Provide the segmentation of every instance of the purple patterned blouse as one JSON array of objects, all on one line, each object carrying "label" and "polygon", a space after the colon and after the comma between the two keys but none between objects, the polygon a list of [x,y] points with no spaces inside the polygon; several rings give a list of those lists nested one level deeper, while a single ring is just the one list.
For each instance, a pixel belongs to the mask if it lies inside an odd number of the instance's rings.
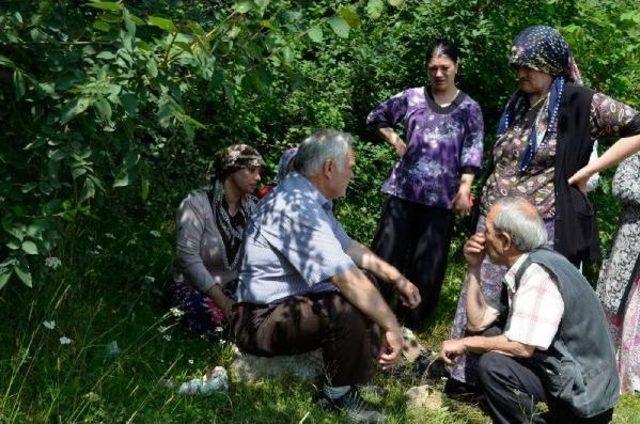
[{"label": "purple patterned blouse", "polygon": [[[549,137],[541,144],[526,173],[521,174],[519,170],[520,158],[527,144],[529,135],[534,123],[536,114],[540,105],[515,118],[515,124],[497,139],[493,147],[494,170],[487,180],[482,195],[481,212],[485,216],[493,203],[502,196],[523,196],[533,203],[543,219],[551,219],[555,217],[555,200],[554,179],[555,171],[556,137]],[[619,137],[620,131],[638,114],[634,109],[601,93],[595,93],[592,100],[590,116],[591,135],[593,139]]]},{"label": "purple patterned blouse", "polygon": [[407,149],[405,154],[394,166],[389,177],[382,186],[382,192],[406,200],[429,206],[451,209],[453,198],[458,190],[461,173],[475,173],[480,169],[483,152],[483,133],[484,127],[482,113],[479,104],[461,91],[448,107],[440,107],[423,87],[409,89],[397,94],[376,107],[367,118],[367,125],[372,128],[393,127],[402,122],[406,132]]}]

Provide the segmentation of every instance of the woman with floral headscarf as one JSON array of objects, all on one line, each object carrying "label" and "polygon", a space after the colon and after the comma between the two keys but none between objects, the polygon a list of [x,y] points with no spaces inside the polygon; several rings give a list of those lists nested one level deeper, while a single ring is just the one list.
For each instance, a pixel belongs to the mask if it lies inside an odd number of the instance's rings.
[{"label": "woman with floral headscarf", "polygon": [[259,181],[263,159],[253,147],[242,144],[232,145],[217,152],[208,172],[211,185],[194,191],[183,200],[177,212],[177,260],[173,281],[168,288],[172,305],[179,309],[183,326],[191,333],[203,336],[213,336],[220,327],[231,306],[231,299],[224,293],[233,289],[226,286],[236,280],[240,256],[243,232],[248,218],[256,203],[257,199],[253,194]]},{"label": "woman with floral headscarf", "polygon": [[[575,264],[598,256],[599,244],[593,205],[585,194],[587,182],[592,175],[616,164],[640,149],[640,115],[632,108],[581,85],[579,73],[567,43],[558,31],[548,26],[532,26],[518,35],[511,50],[510,64],[516,72],[519,88],[507,104],[500,121],[485,184],[482,192],[477,232],[484,232],[487,211],[497,199],[507,196],[522,196],[533,204],[543,219],[548,233],[548,246],[561,253]],[[450,370],[451,378],[447,388],[452,392],[466,391],[476,382],[477,358],[464,354]],[[507,271],[507,267],[497,266],[485,258],[481,268],[482,292],[489,303],[497,304],[502,288],[501,281]],[[466,280],[461,293],[452,331],[452,338],[464,337],[467,327],[465,308],[469,279]],[[620,138],[599,159],[589,162],[595,138]],[[550,321],[561,319],[542,312],[541,316]],[[531,303],[537,301],[532,295]]]}]

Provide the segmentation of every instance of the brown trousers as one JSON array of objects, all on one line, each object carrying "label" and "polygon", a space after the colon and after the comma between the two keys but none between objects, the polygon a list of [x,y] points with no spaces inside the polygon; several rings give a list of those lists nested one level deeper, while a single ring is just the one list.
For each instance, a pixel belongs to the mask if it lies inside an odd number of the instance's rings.
[{"label": "brown trousers", "polygon": [[263,356],[271,356],[303,353],[322,348],[328,385],[339,386],[365,383],[370,380],[375,370],[380,342],[379,328],[341,295],[335,292],[302,296],[293,296],[278,304],[260,305],[245,303],[234,304],[229,318],[232,336],[240,349],[248,353]]}]

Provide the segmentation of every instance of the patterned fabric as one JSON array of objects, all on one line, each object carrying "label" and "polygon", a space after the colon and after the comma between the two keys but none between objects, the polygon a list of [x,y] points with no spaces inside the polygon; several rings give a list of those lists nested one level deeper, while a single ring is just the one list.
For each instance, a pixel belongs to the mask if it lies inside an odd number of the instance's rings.
[{"label": "patterned fabric", "polygon": [[224,314],[220,307],[214,303],[212,299],[207,296],[186,283],[182,282],[172,282],[167,289],[167,293],[171,306],[179,309],[181,314],[180,319],[181,326],[190,334],[209,338],[220,336],[224,325]]},{"label": "patterned fabric", "polygon": [[611,314],[621,314],[625,307],[622,303],[624,294],[632,278],[632,274],[640,249],[640,154],[636,154],[620,164],[614,176],[613,183],[613,194],[621,201],[622,207],[620,222],[609,257],[605,260],[601,269],[597,290],[598,295],[602,302],[605,311]]},{"label": "patterned fabric", "polygon": [[[502,288],[502,281],[508,270],[507,266],[495,265],[489,258],[485,258],[481,266],[481,286],[483,294],[487,302],[491,305],[498,305],[500,301],[500,297]],[[477,379],[478,361],[478,356],[465,354],[458,357],[455,365],[448,368],[452,378],[460,382],[465,382],[472,385],[476,383]],[[467,323],[466,314],[466,306],[467,286],[464,285],[460,295],[454,319],[451,337],[457,339],[465,336]],[[546,247],[552,248],[554,237],[554,220],[545,220],[544,222],[548,237],[548,242]],[[477,227],[476,232],[484,232],[486,228],[486,216],[480,216]]]},{"label": "patterned fabric", "polygon": [[[481,213],[486,215],[491,205],[498,199],[505,196],[521,196],[527,198],[536,208],[543,219],[552,219],[555,215],[555,187],[554,183],[557,134],[547,137],[540,145],[528,168],[524,173],[520,172],[519,163],[528,142],[532,129],[541,106],[539,106],[515,115],[513,125],[497,138],[493,147],[493,161],[495,166],[484,187],[481,198]],[[634,109],[601,93],[595,93],[592,100],[590,118],[591,138],[611,138],[618,137],[625,127],[636,117],[637,113]]]},{"label": "patterned fabric", "polygon": [[504,278],[507,288],[509,304],[509,315],[507,320],[504,334],[510,340],[533,346],[541,350],[547,350],[557,332],[564,310],[564,303],[558,288],[556,279],[543,267],[535,263],[530,265],[522,275],[519,287],[516,291],[515,282],[515,277],[518,271],[528,256],[526,254],[521,256],[515,264],[509,269]]},{"label": "patterned fabric", "polygon": [[215,221],[223,241],[226,255],[223,256],[227,268],[232,269],[237,268],[242,241],[244,228],[250,214],[255,206],[255,202],[241,201],[235,214],[231,215],[228,210],[228,205],[224,196],[223,184],[216,180],[213,191],[212,202],[212,210]]},{"label": "patterned fabric", "polygon": [[[551,75],[553,79],[548,96],[536,115],[535,124],[531,128],[527,143],[520,159],[520,172],[525,173],[536,155],[538,148],[547,137],[555,138],[557,134],[557,120],[560,101],[567,81],[580,83],[580,76],[567,43],[558,31],[548,26],[533,26],[522,31],[515,40],[511,50],[510,64],[515,67],[523,66]],[[529,99],[527,94],[518,90],[510,100],[499,122],[497,134],[501,135],[513,124],[515,115],[521,115],[529,109]]]},{"label": "patterned fabric", "polygon": [[329,279],[341,271],[356,267],[346,252],[353,243],[332,213],[332,202],[324,197],[307,178],[296,172],[291,172],[278,186],[259,203],[245,232],[244,251],[236,296],[237,301],[258,304],[268,304],[280,301],[290,296],[333,291],[337,289]]},{"label": "patterned fabric", "polygon": [[621,384],[621,392],[640,392],[640,277],[634,283],[631,289],[628,301],[626,305],[626,310],[621,314],[616,314],[606,313],[608,319],[610,331],[616,352],[617,366]]},{"label": "patterned fabric", "polygon": [[376,107],[367,117],[367,125],[372,128],[393,127],[402,122],[406,133],[407,150],[405,154],[394,166],[389,177],[383,185],[382,192],[406,200],[429,206],[451,209],[453,198],[458,190],[460,175],[464,172],[474,173],[480,169],[482,159],[484,126],[481,109],[475,101],[463,93],[459,93],[451,105],[443,108],[436,104],[423,87],[409,89],[397,94]]},{"label": "patterned fabric", "polygon": [[294,159],[298,149],[297,147],[293,147],[288,149],[283,152],[279,160],[278,169],[277,182],[281,181],[287,175],[291,168],[293,159]]},{"label": "patterned fabric", "polygon": [[264,161],[258,151],[252,147],[244,144],[235,144],[222,149],[217,152],[207,172],[208,178],[224,181],[228,176],[237,171],[244,168],[252,168],[264,165]]}]

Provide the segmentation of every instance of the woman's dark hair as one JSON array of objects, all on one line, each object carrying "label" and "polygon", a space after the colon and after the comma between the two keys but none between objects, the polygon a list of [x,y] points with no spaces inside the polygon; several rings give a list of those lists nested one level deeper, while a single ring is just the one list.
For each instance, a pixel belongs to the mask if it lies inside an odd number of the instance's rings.
[{"label": "woman's dark hair", "polygon": [[449,58],[455,63],[459,62],[458,61],[458,57],[459,53],[458,47],[454,43],[447,39],[443,38],[437,38],[434,42],[430,50],[427,59],[427,61],[431,60],[434,56],[445,55]]}]

